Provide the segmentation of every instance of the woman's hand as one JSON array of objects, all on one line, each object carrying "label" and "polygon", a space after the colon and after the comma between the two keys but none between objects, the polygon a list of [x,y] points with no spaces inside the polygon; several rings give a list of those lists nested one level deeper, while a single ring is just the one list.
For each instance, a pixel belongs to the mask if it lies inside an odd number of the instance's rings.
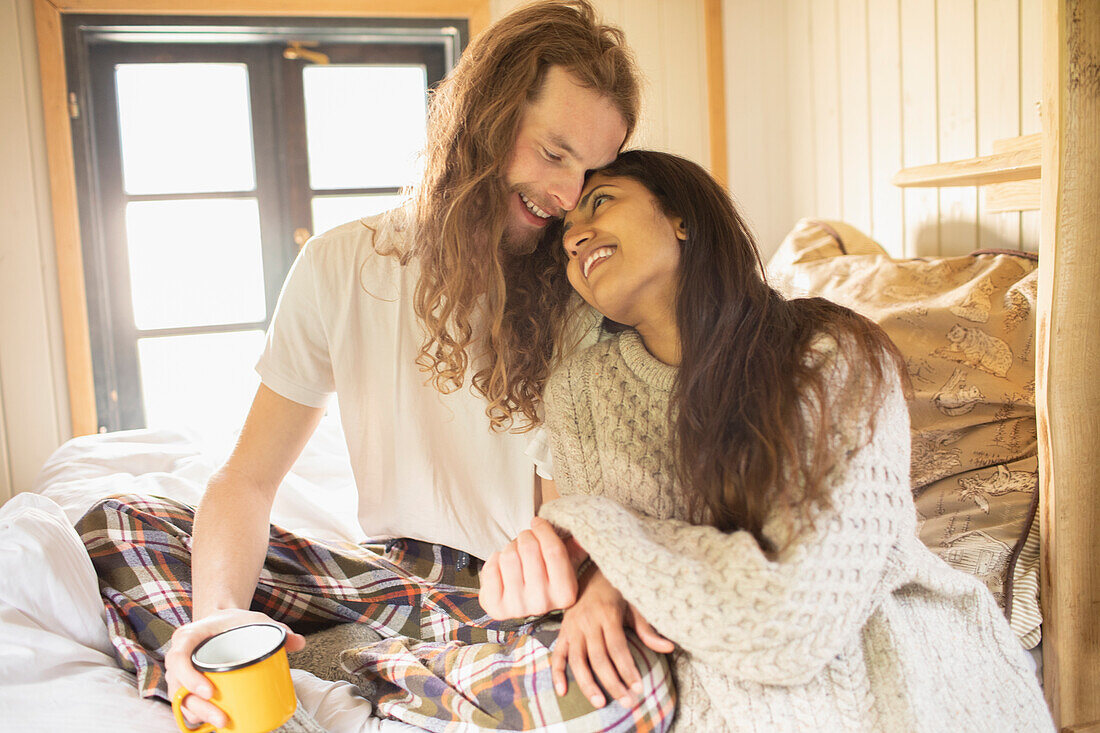
[{"label": "woman's hand", "polygon": [[551,524],[536,516],[532,521],[530,530],[526,530],[504,548],[490,556],[480,572],[479,602],[491,617],[498,620],[535,616],[570,607],[577,598],[576,569],[587,555],[571,537],[563,540]]},{"label": "woman's hand", "polygon": [[642,680],[628,645],[623,624],[629,624],[643,643],[657,653],[671,653],[675,645],[658,633],[603,575],[597,567],[584,578],[580,598],[565,612],[558,640],[552,652],[551,668],[555,689],[559,697],[567,693],[566,667],[567,663],[583,693],[595,708],[607,703],[594,677],[593,672],[611,696],[629,708],[631,695],[642,695]]},{"label": "woman's hand", "polygon": [[273,620],[265,614],[241,609],[225,609],[180,627],[173,634],[170,647],[165,657],[166,675],[169,699],[173,698],[178,688],[183,685],[190,693],[182,700],[181,709],[187,722],[193,727],[202,722],[208,722],[219,728],[225,727],[228,723],[225,713],[209,700],[214,691],[211,682],[191,665],[191,654],[202,641],[220,632],[248,624],[261,623],[275,624],[284,628],[287,632],[286,651],[291,652],[301,650],[305,645],[304,637],[291,631],[286,625]]}]

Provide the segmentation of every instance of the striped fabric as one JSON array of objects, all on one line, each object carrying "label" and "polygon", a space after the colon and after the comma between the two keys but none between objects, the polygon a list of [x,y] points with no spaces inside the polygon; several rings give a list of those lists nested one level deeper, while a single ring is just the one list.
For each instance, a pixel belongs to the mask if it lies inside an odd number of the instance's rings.
[{"label": "striped fabric", "polygon": [[1042,619],[1039,602],[1040,524],[1037,515],[1032,520],[1029,532],[1021,548],[1013,570],[1009,612],[1010,626],[1017,635],[1025,649],[1032,649],[1040,643]]},{"label": "striped fabric", "polygon": [[[498,622],[486,616],[477,599],[479,561],[467,562],[465,554],[446,547],[412,540],[362,545],[306,539],[272,525],[268,553],[251,606],[305,635],[341,623],[366,623],[383,638],[382,642],[344,652],[342,662],[380,713],[431,730],[666,730],[671,723],[675,699],[667,661],[631,638],[646,690],[641,700],[629,710],[616,702],[594,710],[574,683],[563,698],[554,694],[548,664],[558,625],[556,619]],[[194,509],[169,499],[129,495],[110,498],[96,505],[78,522],[77,529],[97,570],[111,638],[120,667],[136,674],[140,695],[168,700],[163,661],[174,629],[191,620],[191,537]]]}]

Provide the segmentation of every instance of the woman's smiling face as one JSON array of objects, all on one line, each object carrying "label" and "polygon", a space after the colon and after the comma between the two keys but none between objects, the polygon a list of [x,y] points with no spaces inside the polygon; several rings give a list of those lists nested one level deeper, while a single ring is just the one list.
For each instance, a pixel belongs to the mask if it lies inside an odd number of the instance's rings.
[{"label": "woman's smiling face", "polygon": [[590,304],[610,319],[643,331],[675,322],[675,308],[681,243],[687,239],[681,218],[666,215],[653,194],[641,183],[632,178],[611,176],[596,173],[591,176],[582,193],[578,206],[565,216],[563,246],[568,257],[567,275],[573,287]]}]

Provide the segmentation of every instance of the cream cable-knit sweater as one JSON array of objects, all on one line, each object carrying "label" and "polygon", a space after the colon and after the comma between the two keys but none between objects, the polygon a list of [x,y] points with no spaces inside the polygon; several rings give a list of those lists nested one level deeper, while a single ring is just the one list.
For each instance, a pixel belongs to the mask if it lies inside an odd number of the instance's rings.
[{"label": "cream cable-knit sweater", "polygon": [[[679,692],[676,731],[756,730],[761,731],[1040,731],[1053,729],[1039,686],[1022,650],[987,589],[973,577],[950,568],[924,547],[915,536],[916,515],[909,487],[908,410],[896,376],[878,405],[860,404],[861,379],[850,379],[847,362],[832,339],[819,338],[807,358],[826,360],[837,421],[830,445],[849,456],[827,479],[831,503],[778,559],[768,559],[750,534],[688,524],[674,473],[667,412],[675,370],[650,356],[636,333],[629,331],[576,355],[553,374],[546,391],[546,416],[561,499],[545,505],[540,514],[576,537],[612,584],[664,635],[678,644],[673,667]],[[764,532],[782,547],[789,523],[772,520]]]}]

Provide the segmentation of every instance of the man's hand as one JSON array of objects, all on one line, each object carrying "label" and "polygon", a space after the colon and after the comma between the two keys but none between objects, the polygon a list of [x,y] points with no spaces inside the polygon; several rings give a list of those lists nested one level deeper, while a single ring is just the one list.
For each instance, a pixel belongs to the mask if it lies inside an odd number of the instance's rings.
[{"label": "man's hand", "polygon": [[659,634],[641,615],[606,579],[597,567],[583,582],[580,598],[565,612],[559,636],[552,653],[551,667],[555,690],[560,697],[567,693],[566,667],[567,663],[582,691],[594,707],[602,707],[607,703],[594,677],[593,671],[608,693],[628,708],[631,704],[631,696],[642,695],[642,680],[628,645],[623,624],[629,624],[647,647],[659,653],[671,653],[675,648],[672,642]]},{"label": "man's hand", "polygon": [[576,569],[587,555],[571,537],[563,540],[550,523],[536,516],[532,521],[530,530],[526,530],[504,548],[490,556],[481,570],[479,600],[482,606],[491,617],[498,620],[535,616],[570,607],[577,598]]},{"label": "man's hand", "polygon": [[193,727],[202,722],[208,722],[218,728],[225,727],[228,723],[225,713],[209,700],[214,691],[211,682],[191,664],[191,654],[202,641],[220,632],[248,624],[261,623],[275,624],[287,630],[286,651],[291,652],[301,650],[305,645],[304,637],[291,631],[286,625],[275,621],[263,613],[237,609],[225,609],[180,627],[173,633],[170,648],[165,657],[166,679],[168,685],[169,699],[173,698],[178,688],[183,685],[190,693],[184,699],[180,707],[188,724]]}]

